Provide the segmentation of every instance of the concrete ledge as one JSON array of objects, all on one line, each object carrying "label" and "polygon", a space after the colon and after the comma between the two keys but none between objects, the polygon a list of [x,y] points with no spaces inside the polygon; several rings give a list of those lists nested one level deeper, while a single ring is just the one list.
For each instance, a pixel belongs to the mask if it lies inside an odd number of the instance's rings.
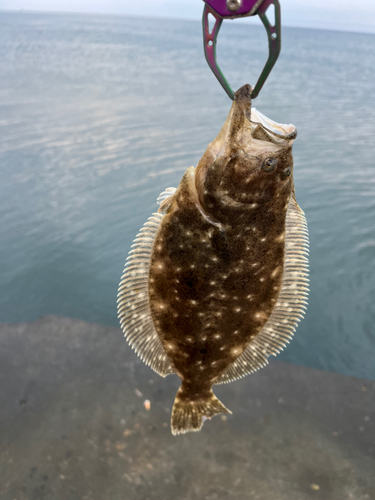
[{"label": "concrete ledge", "polygon": [[[272,360],[270,366],[247,378],[224,386],[216,386],[215,393],[233,413],[226,418],[217,417],[206,423],[201,432],[177,437],[171,435],[169,425],[170,413],[179,380],[172,376],[162,379],[141,363],[125,342],[119,329],[49,315],[32,323],[0,325],[0,499],[5,500],[201,500],[231,499],[288,500],[375,500],[375,382],[357,379],[282,363]],[[147,398],[152,405],[147,412],[144,403]]]}]

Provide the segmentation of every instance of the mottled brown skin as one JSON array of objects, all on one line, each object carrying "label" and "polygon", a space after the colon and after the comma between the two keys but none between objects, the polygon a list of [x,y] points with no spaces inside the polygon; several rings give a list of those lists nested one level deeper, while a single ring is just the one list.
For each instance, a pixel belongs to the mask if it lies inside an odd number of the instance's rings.
[{"label": "mottled brown skin", "polygon": [[[154,245],[149,277],[149,297],[154,324],[164,347],[183,383],[178,395],[181,400],[192,401],[209,397],[211,388],[215,381],[243,351],[264,326],[273,309],[279,293],[283,276],[286,210],[293,188],[291,145],[272,140],[260,130],[251,129],[249,86],[244,86],[237,94],[237,99],[227,120],[217,139],[211,143],[196,169],[192,167],[187,170],[161,223]],[[277,158],[275,170],[269,173],[262,169],[266,158]]]}]

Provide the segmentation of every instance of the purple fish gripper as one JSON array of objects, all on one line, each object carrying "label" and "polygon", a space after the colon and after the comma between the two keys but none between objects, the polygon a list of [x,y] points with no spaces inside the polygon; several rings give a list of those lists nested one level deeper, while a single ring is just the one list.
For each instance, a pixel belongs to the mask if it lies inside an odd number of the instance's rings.
[{"label": "purple fish gripper", "polygon": [[247,16],[251,16],[255,14],[258,8],[264,0],[234,0],[230,1],[224,0],[203,0],[206,4],[210,6],[221,18],[231,18]]},{"label": "purple fish gripper", "polygon": [[[203,14],[203,27],[204,49],[206,59],[211,69],[230,98],[234,101],[234,92],[224,76],[216,60],[216,52],[217,38],[223,19],[235,19],[235,18],[252,16],[258,14],[267,31],[269,47],[269,54],[268,59],[257,82],[252,91],[251,97],[255,98],[259,93],[274,65],[280,52],[281,46],[281,33],[280,6],[278,0],[203,0],[205,3]],[[271,24],[266,14],[267,9],[270,5],[274,5],[275,9],[275,25]],[[210,33],[208,18],[210,13],[215,19],[215,25]]]}]

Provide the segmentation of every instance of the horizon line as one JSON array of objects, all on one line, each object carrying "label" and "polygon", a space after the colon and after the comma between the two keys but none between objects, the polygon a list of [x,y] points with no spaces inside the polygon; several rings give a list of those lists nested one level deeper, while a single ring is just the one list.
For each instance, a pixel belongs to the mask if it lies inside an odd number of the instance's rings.
[{"label": "horizon line", "polygon": [[[172,20],[195,22],[201,22],[201,19],[180,17],[173,17],[163,16],[131,14],[124,13],[96,12],[86,12],[64,11],[31,10],[21,9],[0,9],[0,13],[15,14],[32,14],[65,15],[101,16],[122,17],[126,17],[151,19]],[[288,28],[306,30],[306,29],[310,30],[323,31],[347,33],[370,35],[375,35],[375,26],[372,31],[363,31],[334,28],[313,27],[307,26],[295,26],[287,24],[282,27]]]}]

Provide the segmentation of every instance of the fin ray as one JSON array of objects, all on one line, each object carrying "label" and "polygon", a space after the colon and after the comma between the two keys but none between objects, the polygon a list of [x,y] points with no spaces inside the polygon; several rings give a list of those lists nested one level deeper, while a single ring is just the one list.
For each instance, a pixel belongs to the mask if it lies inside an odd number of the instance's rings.
[{"label": "fin ray", "polygon": [[[142,360],[156,372],[163,377],[174,372],[172,364],[163,347],[153,323],[148,297],[148,282],[149,266],[154,240],[163,216],[161,213],[154,213],[143,226],[132,244],[119,285],[117,305],[121,327],[128,342]],[[174,193],[175,188],[167,188],[157,199],[160,204]]]},{"label": "fin ray", "polygon": [[160,213],[164,213],[168,210],[171,205],[173,201],[174,196],[173,196],[176,190],[176,188],[172,187],[168,187],[170,188],[167,188],[161,193],[157,199],[157,202],[160,206],[159,211]]}]

